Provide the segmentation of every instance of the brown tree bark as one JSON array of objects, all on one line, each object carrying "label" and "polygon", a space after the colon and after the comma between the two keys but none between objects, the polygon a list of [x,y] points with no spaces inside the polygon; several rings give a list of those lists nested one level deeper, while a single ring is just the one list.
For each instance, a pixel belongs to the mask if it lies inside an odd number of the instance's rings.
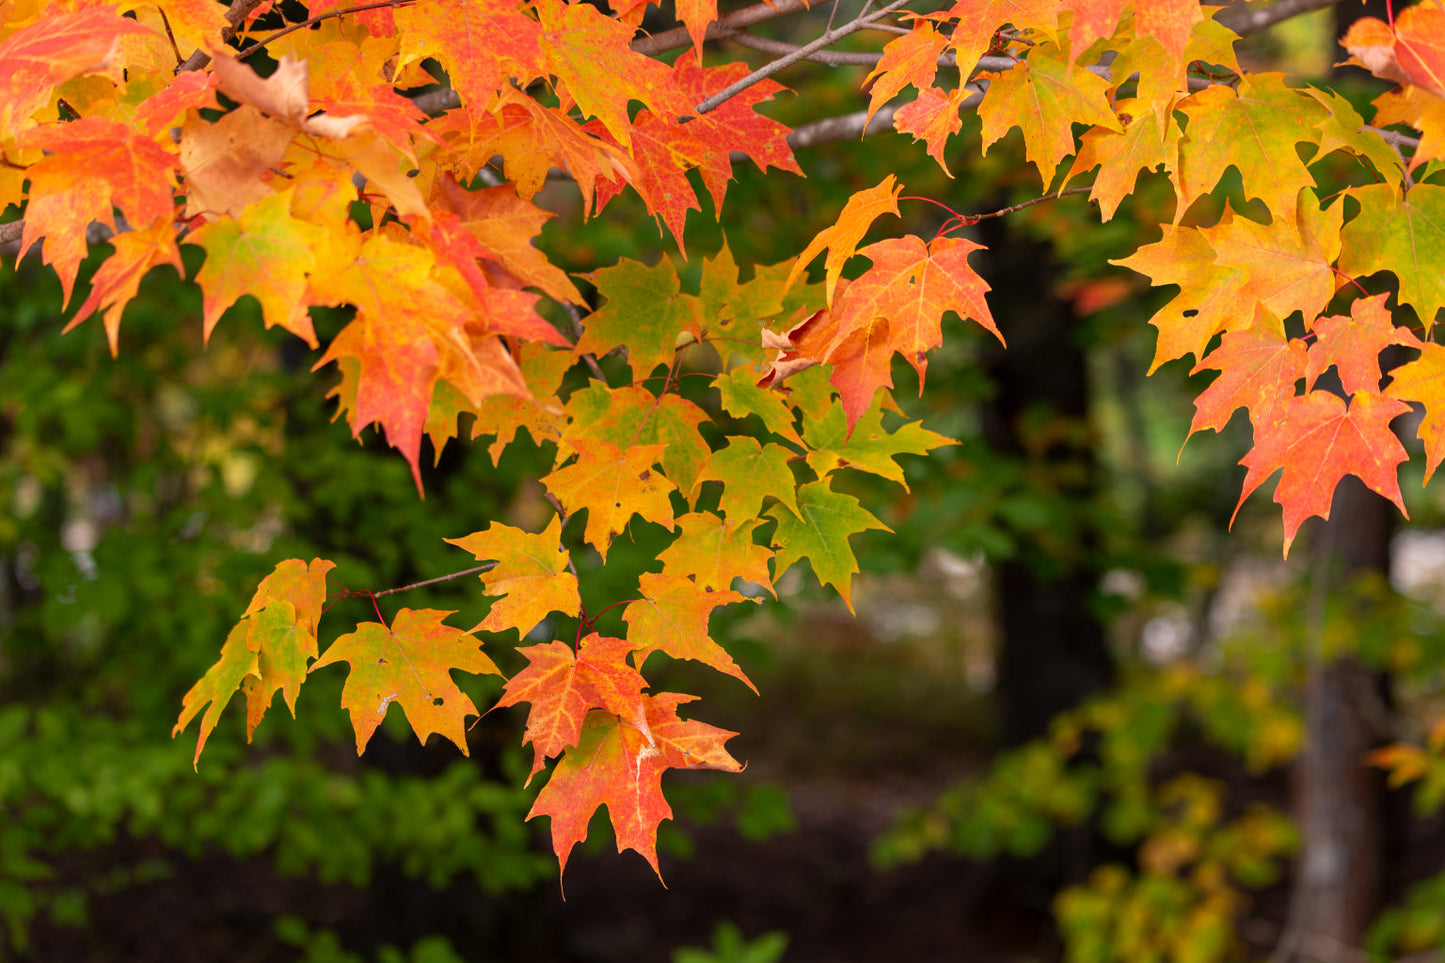
[{"label": "brown tree bark", "polygon": [[[1380,677],[1351,655],[1327,661],[1316,651],[1311,654],[1306,703],[1307,744],[1295,772],[1295,804],[1302,834],[1287,924],[1274,958],[1280,961],[1356,961],[1364,935],[1379,904],[1383,875],[1385,792],[1382,772],[1366,765],[1366,755],[1386,737],[1387,718]],[[1322,607],[1326,593],[1367,571],[1389,574],[1389,542],[1394,526],[1395,508],[1348,475],[1335,493],[1330,520],[1315,533],[1312,564],[1316,573],[1309,616],[1311,634],[1317,640],[1323,627]]]}]

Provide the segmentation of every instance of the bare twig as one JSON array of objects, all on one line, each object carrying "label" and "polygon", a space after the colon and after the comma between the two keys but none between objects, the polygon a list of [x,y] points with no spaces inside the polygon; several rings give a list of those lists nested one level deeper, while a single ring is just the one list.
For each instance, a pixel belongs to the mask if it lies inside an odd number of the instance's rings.
[{"label": "bare twig", "polygon": [[[728,14],[721,17],[707,28],[706,39],[712,40],[723,39],[735,32],[758,23],[789,14],[809,9],[801,0],[777,0],[776,4],[759,3]],[[635,52],[651,56],[691,44],[692,40],[686,27],[679,27],[633,41],[630,48]],[[824,0],[810,9],[817,10],[836,0]]]},{"label": "bare twig", "polygon": [[499,563],[494,561],[460,571],[394,588],[374,592],[362,591],[349,591],[347,596],[360,596],[377,598],[425,587],[488,571],[496,567]]},{"label": "bare twig", "polygon": [[956,218],[961,226],[971,225],[980,221],[1005,216],[1038,204],[1068,196],[1089,193],[1094,188],[1090,187],[1075,187],[1054,192],[1007,207],[993,211],[980,214],[966,214],[960,215]]},{"label": "bare twig", "polygon": [[879,10],[858,17],[846,24],[829,30],[812,43],[803,46],[793,53],[775,60],[708,98],[695,107],[696,114],[707,113],[738,94],[773,74],[819,50],[831,45],[840,39],[886,16],[905,5],[910,0],[895,0]]}]

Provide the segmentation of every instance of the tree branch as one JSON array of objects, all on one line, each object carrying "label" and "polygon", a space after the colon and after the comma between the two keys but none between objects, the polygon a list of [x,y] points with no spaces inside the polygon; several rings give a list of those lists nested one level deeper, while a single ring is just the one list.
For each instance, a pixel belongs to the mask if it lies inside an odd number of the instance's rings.
[{"label": "tree branch", "polygon": [[733,97],[764,79],[818,50],[822,49],[884,17],[907,4],[910,0],[894,0],[883,8],[859,17],[842,26],[830,29],[817,39],[794,52],[775,60],[708,98],[695,107],[696,114],[707,113]]},{"label": "tree branch", "polygon": [[1245,4],[1238,4],[1220,13],[1216,20],[1241,36],[1247,36],[1264,30],[1277,23],[1311,11],[1337,5],[1341,0],[1279,0],[1271,6],[1261,9]]},{"label": "tree branch", "polygon": [[[711,40],[725,39],[732,34],[755,24],[789,14],[811,9],[819,9],[837,0],[823,0],[810,8],[799,0],[777,0],[776,4],[761,2],[728,14],[709,25],[704,38]],[[651,56],[691,44],[691,37],[686,27],[682,26],[633,41],[630,48],[635,52]]]},{"label": "tree branch", "polygon": [[[262,0],[233,0],[225,16],[229,26],[222,29],[222,40],[226,43],[233,41],[248,15],[264,1]],[[175,70],[177,74],[202,69],[210,63],[211,57],[204,50],[197,50]]]},{"label": "tree branch", "polygon": [[494,561],[460,571],[389,589],[374,592],[364,591],[349,591],[344,594],[348,597],[354,597],[361,596],[373,598],[377,598],[412,590],[461,578],[469,575],[487,572],[496,567],[499,563]]}]

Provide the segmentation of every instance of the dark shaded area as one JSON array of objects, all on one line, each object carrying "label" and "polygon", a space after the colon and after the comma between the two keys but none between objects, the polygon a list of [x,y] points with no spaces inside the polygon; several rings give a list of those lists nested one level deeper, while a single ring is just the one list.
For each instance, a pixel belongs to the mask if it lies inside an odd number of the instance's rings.
[{"label": "dark shaded area", "polygon": [[982,240],[988,249],[987,275],[993,288],[989,296],[994,313],[1003,320],[1008,347],[991,349],[987,370],[997,392],[981,409],[985,437],[998,452],[1022,461],[1024,477],[1070,507],[1070,530],[1026,536],[1019,553],[998,563],[996,573],[1001,638],[998,660],[998,704],[1004,743],[1016,744],[1044,734],[1052,718],[1113,684],[1114,668],[1102,625],[1090,605],[1100,575],[1096,536],[1089,510],[1098,495],[1099,476],[1090,445],[1088,367],[1081,336],[1081,323],[1068,304],[1051,293],[1057,273],[1048,246],[1008,231],[1002,220],[983,222]]}]

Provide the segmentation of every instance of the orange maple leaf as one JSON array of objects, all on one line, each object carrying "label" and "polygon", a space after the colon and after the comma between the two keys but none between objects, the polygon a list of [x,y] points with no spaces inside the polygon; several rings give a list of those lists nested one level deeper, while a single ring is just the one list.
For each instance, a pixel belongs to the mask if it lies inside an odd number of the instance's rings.
[{"label": "orange maple leaf", "polygon": [[634,514],[670,529],[674,523],[670,494],[674,485],[654,468],[665,446],[658,444],[633,446],[624,451],[611,442],[577,438],[570,444],[577,454],[576,461],[545,476],[540,480],[559,500],[569,514],[585,508],[589,512],[584,538],[596,548],[604,561],[612,540],[623,531]]},{"label": "orange maple leaf", "polygon": [[1426,460],[1425,485],[1429,481],[1445,456],[1445,346],[1427,342],[1419,345],[1421,353],[1418,358],[1391,371],[1392,380],[1384,392],[1387,397],[1423,405],[1424,413],[1417,430],[1418,436],[1425,446]]},{"label": "orange maple leaf", "polygon": [[1307,361],[1306,345],[1302,340],[1286,338],[1282,322],[1265,308],[1256,306],[1254,323],[1248,328],[1226,331],[1218,347],[1197,363],[1191,374],[1213,369],[1222,372],[1195,401],[1196,413],[1190,428],[1189,436],[1203,429],[1223,430],[1237,409],[1244,407],[1257,431],[1276,420],[1279,406],[1296,395],[1296,381],[1305,376]]},{"label": "orange maple leaf", "polygon": [[1331,366],[1335,366],[1346,394],[1380,391],[1381,376],[1379,355],[1389,344],[1420,348],[1423,344],[1409,329],[1394,325],[1390,311],[1385,306],[1389,294],[1380,294],[1372,297],[1358,299],[1351,304],[1350,315],[1320,317],[1313,322],[1312,329],[1318,340],[1309,348],[1305,376],[1307,390],[1313,388],[1317,379]]},{"label": "orange maple leaf", "polygon": [[530,663],[508,681],[496,706],[501,709],[523,702],[531,703],[523,742],[533,745],[534,763],[528,780],[545,766],[545,760],[578,743],[586,717],[592,709],[602,709],[624,719],[650,741],[642,690],[649,686],[645,678],[625,660],[638,646],[629,640],[603,637],[594,633],[581,640],[576,650],[559,640],[517,649]]},{"label": "orange maple leaf", "polygon": [[639,666],[651,652],[660,651],[673,658],[699,661],[748,685],[756,693],[757,689],[727,652],[708,636],[708,623],[713,609],[736,602],[755,601],[731,590],[712,591],[685,577],[671,574],[641,573],[640,580],[642,599],[629,603],[624,609],[622,619],[629,624],[629,641],[641,650],[638,659]]},{"label": "orange maple leaf", "polygon": [[553,847],[563,873],[572,848],[587,837],[588,824],[598,808],[605,805],[616,836],[619,853],[628,848],[639,852],[660,876],[656,850],[657,826],[673,814],[661,790],[661,775],[669,768],[703,768],[737,772],[743,768],[722,746],[734,733],[677,716],[676,707],[695,697],[671,693],[644,696],[648,730],[644,731],[605,710],[595,709],[586,716],[579,741],[565,751],[527,817],[550,816]]},{"label": "orange maple leaf", "polygon": [[1239,463],[1249,468],[1233,518],[1249,495],[1278,469],[1283,471],[1273,499],[1283,508],[1285,558],[1301,523],[1311,516],[1329,519],[1334,490],[1345,474],[1354,474],[1374,491],[1392,501],[1409,518],[1398,486],[1397,467],[1409,457],[1388,424],[1411,407],[1402,401],[1371,392],[1353,394],[1348,404],[1334,393],[1313,391],[1283,401],[1269,421],[1256,425],[1255,445]]},{"label": "orange maple leaf", "polygon": [[875,187],[854,193],[846,203],[836,223],[820,232],[803,251],[787,277],[786,286],[791,287],[803,274],[814,257],[825,249],[829,252],[825,260],[826,294],[828,305],[832,305],[835,291],[844,264],[856,251],[857,246],[876,218],[886,213],[897,216],[899,212],[897,202],[903,188],[901,184],[895,186],[896,178],[890,174]]},{"label": "orange maple leaf", "polygon": [[1355,21],[1339,43],[1353,55],[1348,62],[1364,67],[1382,79],[1419,86],[1439,97],[1445,97],[1445,12],[1426,2],[1403,10],[1394,18],[1394,27],[1374,17],[1365,17]]}]

